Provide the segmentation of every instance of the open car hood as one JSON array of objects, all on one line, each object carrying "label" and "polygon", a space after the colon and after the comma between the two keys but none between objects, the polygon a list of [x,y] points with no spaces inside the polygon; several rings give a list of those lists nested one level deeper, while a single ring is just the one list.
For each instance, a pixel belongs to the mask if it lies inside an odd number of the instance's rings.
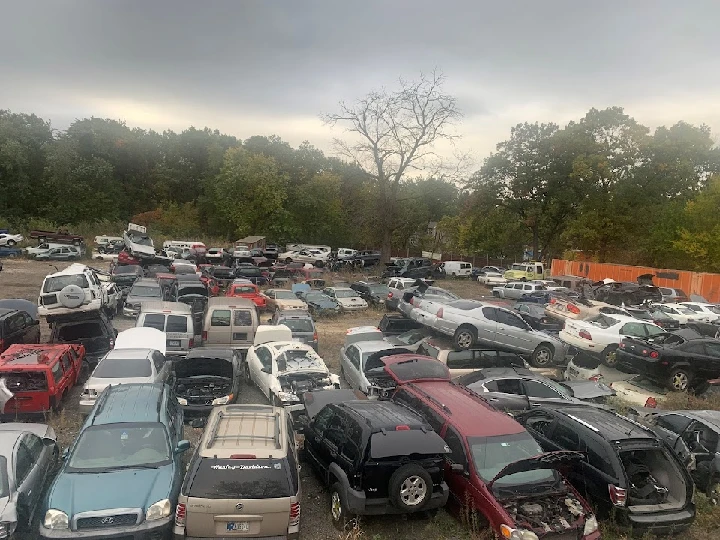
[{"label": "open car hood", "polygon": [[563,381],[562,384],[565,387],[570,389],[573,397],[583,400],[616,395],[615,391],[610,387],[601,382],[579,380],[577,381]]},{"label": "open car hood", "polygon": [[368,398],[364,393],[359,390],[343,389],[326,389],[317,391],[307,392],[302,396],[307,414],[310,420],[326,405],[331,404],[357,400],[367,400]]},{"label": "open car hood", "polygon": [[[388,374],[396,383],[401,384],[418,381],[451,381],[450,372],[446,365],[439,361],[433,358],[420,355],[411,352],[412,356],[399,361],[391,357],[384,367],[384,372]],[[370,374],[367,369],[366,373]]]},{"label": "open car hood", "polygon": [[375,370],[382,371],[386,364],[383,359],[389,356],[393,356],[399,354],[412,354],[411,350],[400,348],[395,348],[389,345],[387,349],[370,354],[365,363],[364,370],[366,373]]},{"label": "open car hood", "polygon": [[522,472],[541,469],[557,469],[564,465],[569,465],[584,459],[584,455],[580,452],[570,451],[556,451],[545,453],[532,457],[516,461],[509,464],[499,471],[495,477],[487,483],[489,489],[499,479],[503,477]]}]

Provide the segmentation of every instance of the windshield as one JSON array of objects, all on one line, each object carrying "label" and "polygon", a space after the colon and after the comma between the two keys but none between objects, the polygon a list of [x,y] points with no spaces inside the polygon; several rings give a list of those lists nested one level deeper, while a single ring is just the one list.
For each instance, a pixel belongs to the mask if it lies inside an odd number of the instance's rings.
[{"label": "windshield", "polygon": [[202,286],[191,286],[189,287],[185,286],[181,286],[178,291],[178,296],[197,295],[204,296],[208,296],[208,291],[206,287]]},{"label": "windshield", "polygon": [[152,373],[150,365],[150,361],[146,358],[106,358],[99,363],[92,374],[92,378],[143,378],[150,377]]},{"label": "windshield", "polygon": [[288,371],[318,369],[325,371],[326,368],[322,360],[313,352],[301,349],[295,350],[288,350],[281,354],[277,359],[278,372]]},{"label": "windshield", "polygon": [[163,424],[109,424],[89,427],[82,432],[72,451],[67,468],[73,471],[103,471],[136,467],[143,467],[154,468],[169,463],[171,459],[171,453]]},{"label": "windshield", "polygon": [[359,295],[356,291],[352,290],[336,290],[334,295],[338,298],[348,298],[359,297]]},{"label": "windshield", "polygon": [[74,275],[65,275],[50,277],[46,278],[44,285],[43,292],[48,293],[57,292],[70,285],[74,285],[84,289],[90,288],[86,276],[83,274],[76,274]]},{"label": "windshield", "polygon": [[147,298],[162,298],[162,291],[160,287],[150,286],[133,286],[129,295],[132,296]]},{"label": "windshield", "polygon": [[135,265],[127,265],[123,266],[116,266],[113,271],[113,274],[117,275],[128,274],[136,274],[136,269],[139,267]]},{"label": "windshield", "polygon": [[292,332],[306,332],[310,333],[314,331],[312,320],[308,319],[279,319],[278,323],[286,326],[291,329]]},{"label": "windshield", "polygon": [[253,294],[257,293],[257,291],[254,287],[250,286],[237,286],[233,288],[233,294]]},{"label": "windshield", "polygon": [[370,290],[371,294],[384,296],[388,294],[388,289],[387,285],[378,284],[376,285],[369,285],[368,287]]},{"label": "windshield", "polygon": [[686,315],[694,315],[694,311],[693,311],[690,309],[683,307],[678,307],[674,308],[681,314]]},{"label": "windshield", "polygon": [[332,301],[332,299],[326,295],[321,293],[316,292],[312,292],[304,295],[307,300],[310,300],[318,302],[325,302]]},{"label": "windshield", "polygon": [[201,461],[189,487],[188,496],[203,499],[256,499],[285,498],[295,494],[288,479],[288,472],[294,475],[294,471],[287,471],[288,464],[285,460],[275,459],[213,459],[205,458]]},{"label": "windshield", "polygon": [[[491,437],[468,437],[472,457],[477,473],[484,481],[489,482],[506,466],[513,462],[539,455],[543,452],[539,444],[526,432],[512,435],[503,435]],[[551,481],[555,480],[555,473],[551,470],[539,469],[517,473],[499,478],[494,485],[503,486],[524,484]]]},{"label": "windshield", "polygon": [[153,243],[151,239],[147,236],[136,235],[132,234],[134,235],[130,235],[130,240],[134,243],[145,246],[149,246],[152,247]]},{"label": "windshield", "polygon": [[525,266],[521,264],[514,264],[511,266],[511,270],[525,271]]},{"label": "windshield", "polygon": [[278,299],[297,299],[296,295],[290,291],[275,291],[275,298]]},{"label": "windshield", "polygon": [[405,344],[413,344],[420,340],[424,338],[424,331],[419,329],[417,330],[411,330],[399,335],[395,338]]}]

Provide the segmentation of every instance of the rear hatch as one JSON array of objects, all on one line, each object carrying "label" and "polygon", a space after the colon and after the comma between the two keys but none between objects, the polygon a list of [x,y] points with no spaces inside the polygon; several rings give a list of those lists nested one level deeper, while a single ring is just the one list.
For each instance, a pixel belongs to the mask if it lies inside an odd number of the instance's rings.
[{"label": "rear hatch", "polygon": [[108,335],[106,327],[101,320],[96,319],[94,320],[87,320],[57,325],[51,339],[51,343],[66,343],[79,344],[84,346],[86,354],[86,359],[96,361],[106,354],[114,345],[114,336]]},{"label": "rear hatch", "polygon": [[50,398],[46,370],[1,370],[0,377],[4,377],[6,389],[14,395],[5,403],[4,414],[19,414],[46,411],[50,409]]},{"label": "rear hatch", "polygon": [[166,340],[166,354],[181,353],[187,353],[194,345],[194,322],[192,317],[184,314],[160,313],[147,313],[141,315],[142,321],[142,326],[156,329],[165,332]]},{"label": "rear hatch", "polygon": [[291,504],[296,502],[297,487],[293,485],[287,461],[283,459],[222,459],[204,458],[198,465],[188,490],[186,526],[186,537],[254,538],[261,537],[286,537],[290,523]]}]

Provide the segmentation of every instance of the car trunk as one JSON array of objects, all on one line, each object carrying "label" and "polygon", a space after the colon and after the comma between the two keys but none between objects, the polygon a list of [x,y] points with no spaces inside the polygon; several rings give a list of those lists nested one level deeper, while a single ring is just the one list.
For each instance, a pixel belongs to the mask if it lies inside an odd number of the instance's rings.
[{"label": "car trunk", "polygon": [[45,371],[4,371],[0,373],[0,377],[5,378],[5,387],[14,395],[5,403],[4,413],[9,414],[39,412],[50,410],[50,397],[47,376]]},{"label": "car trunk", "polygon": [[665,448],[651,448],[629,449],[620,452],[620,457],[626,472],[627,480],[627,506],[630,511],[636,513],[642,513],[672,510],[679,510],[687,504],[688,486],[686,478],[677,462],[669,454]]},{"label": "car trunk", "polygon": [[203,459],[189,488],[185,532],[187,537],[285,537],[288,532],[291,504],[295,500],[287,469],[287,461],[275,459]]},{"label": "car trunk", "polygon": [[185,358],[175,361],[174,366],[176,378],[175,385],[175,391],[178,397],[186,399],[189,405],[211,405],[214,399],[230,395],[233,387],[233,364],[225,359],[217,358]]},{"label": "car trunk", "polygon": [[114,339],[105,334],[103,324],[99,321],[83,321],[77,323],[64,325],[58,329],[56,337],[53,341],[55,343],[70,343],[83,345],[86,353],[86,358],[92,358],[97,359],[109,351],[114,346]]}]

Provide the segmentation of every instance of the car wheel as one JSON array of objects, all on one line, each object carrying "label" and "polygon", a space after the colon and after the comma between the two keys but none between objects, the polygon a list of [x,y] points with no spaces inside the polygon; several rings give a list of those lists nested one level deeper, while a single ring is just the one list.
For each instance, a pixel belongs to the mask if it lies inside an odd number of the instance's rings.
[{"label": "car wheel", "polygon": [[714,477],[710,482],[707,487],[706,494],[709,500],[712,505],[717,506],[720,502],[720,478]]},{"label": "car wheel", "polygon": [[462,326],[457,329],[454,335],[454,344],[457,349],[462,350],[466,350],[471,348],[475,343],[477,339],[477,331],[473,327],[469,326]]},{"label": "car wheel", "polygon": [[389,493],[391,501],[397,508],[408,511],[412,511],[421,510],[431,498],[433,484],[429,473],[419,465],[411,463],[399,468],[391,477],[389,483]]},{"label": "car wheel", "polygon": [[610,345],[604,349],[601,354],[602,363],[608,367],[615,367],[617,363],[617,345]]},{"label": "car wheel", "polygon": [[338,530],[343,531],[353,527],[355,523],[355,517],[350,514],[341,495],[342,489],[339,483],[335,483],[331,489],[331,505],[330,507],[333,524]]},{"label": "car wheel", "polygon": [[10,247],[14,247],[16,245],[16,241],[12,240],[8,240],[7,242],[7,246]]},{"label": "car wheel", "polygon": [[536,348],[531,357],[530,362],[532,366],[537,367],[545,367],[551,364],[553,360],[554,354],[553,350],[550,346],[545,344],[541,344]]},{"label": "car wheel", "polygon": [[290,263],[292,262],[292,258],[288,258],[290,257],[286,258],[285,262],[289,264]]},{"label": "car wheel", "polygon": [[675,369],[672,370],[668,380],[668,389],[676,391],[687,391],[690,385],[691,377],[690,373],[684,369]]},{"label": "car wheel", "polygon": [[316,261],[315,262],[315,266],[318,268],[323,268],[324,264],[324,262],[320,260]]},{"label": "car wheel", "polygon": [[244,367],[243,372],[244,376],[244,380],[247,385],[252,385],[253,383],[250,372],[249,367],[247,363],[244,363]]}]

